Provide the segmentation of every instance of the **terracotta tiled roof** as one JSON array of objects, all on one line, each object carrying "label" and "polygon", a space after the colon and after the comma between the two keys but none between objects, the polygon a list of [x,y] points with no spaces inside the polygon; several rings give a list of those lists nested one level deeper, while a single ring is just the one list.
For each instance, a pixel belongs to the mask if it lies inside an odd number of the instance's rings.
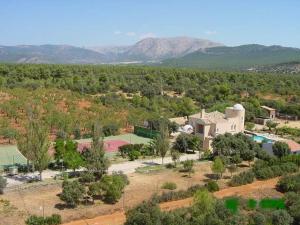
[{"label": "terracotta tiled roof", "polygon": [[284,142],[288,144],[291,150],[291,152],[295,152],[300,151],[300,144],[292,140],[284,140]]}]

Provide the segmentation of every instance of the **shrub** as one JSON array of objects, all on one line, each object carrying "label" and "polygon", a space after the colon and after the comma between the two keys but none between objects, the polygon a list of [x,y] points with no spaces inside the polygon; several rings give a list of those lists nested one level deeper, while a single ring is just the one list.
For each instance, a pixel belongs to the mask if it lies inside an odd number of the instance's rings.
[{"label": "shrub", "polygon": [[298,175],[294,175],[286,176],[280,179],[277,184],[277,189],[282,192],[300,192],[300,174],[296,174]]},{"label": "shrub", "polygon": [[141,156],[141,153],[139,151],[135,150],[131,151],[128,153],[129,160],[132,161],[136,160],[137,159]]},{"label": "shrub", "polygon": [[219,191],[219,187],[216,181],[210,181],[204,186],[209,190],[207,191],[212,192]]},{"label": "shrub", "polygon": [[32,215],[25,221],[26,225],[57,225],[61,224],[61,216],[56,214],[51,215],[53,216],[47,217],[43,217]]},{"label": "shrub", "polygon": [[[128,155],[132,153],[130,152],[136,151],[140,153],[140,154],[144,151],[142,150],[143,148],[143,144],[128,144],[126,145],[121,146],[120,145],[119,150],[122,156],[123,157],[130,156]],[[133,155],[136,154],[135,152]]]},{"label": "shrub", "polygon": [[191,173],[195,171],[193,169],[194,165],[194,161],[192,160],[187,160],[183,162],[183,172],[185,172],[189,173],[189,177]]},{"label": "shrub", "polygon": [[111,136],[116,135],[118,134],[119,126],[116,124],[111,124],[103,126],[103,134],[106,136]]},{"label": "shrub", "polygon": [[80,182],[83,183],[91,183],[95,181],[95,177],[93,173],[89,172],[86,172],[82,173],[79,179]]},{"label": "shrub", "polygon": [[271,178],[279,176],[281,176],[286,173],[292,173],[298,171],[298,168],[296,164],[290,162],[286,162],[281,164],[264,167],[259,168],[255,168],[254,172],[257,179],[261,179],[262,180]]},{"label": "shrub", "polygon": [[233,177],[229,183],[230,186],[238,186],[250,183],[252,183],[254,180],[255,175],[254,174],[252,171],[246,171],[234,176]]},{"label": "shrub", "polygon": [[167,182],[163,184],[161,188],[164,189],[174,190],[178,187],[177,186],[175,183],[171,182]]},{"label": "shrub", "polygon": [[289,147],[287,143],[283,142],[275,142],[275,143],[272,148],[273,148],[273,152],[277,157],[281,158],[290,154],[291,152]]},{"label": "shrub", "polygon": [[171,192],[165,192],[158,196],[153,196],[152,199],[153,201],[157,201],[159,203],[171,201],[182,199],[186,198],[191,197],[199,190],[202,190],[206,188],[200,185],[195,185],[190,187],[186,190],[182,190]]},{"label": "shrub", "polygon": [[161,220],[162,214],[158,205],[154,202],[148,201],[150,202],[144,202],[136,207],[126,212],[126,220],[125,225],[142,225],[140,224],[147,225],[152,225],[161,224]]},{"label": "shrub", "polygon": [[79,204],[80,200],[82,199],[85,192],[85,187],[77,181],[70,182],[68,181],[64,181],[63,184],[63,190],[61,195],[60,196],[61,200],[65,202],[68,206],[75,207]]},{"label": "shrub", "polygon": [[5,188],[7,184],[7,180],[1,176],[0,177],[0,194],[3,194],[4,190],[4,188]]},{"label": "shrub", "polygon": [[257,179],[262,179],[260,180],[268,179],[274,177],[274,174],[271,168],[272,167],[267,167],[263,168],[259,170],[258,169],[255,173],[255,175]]},{"label": "shrub", "polygon": [[108,203],[113,204],[117,202],[121,197],[123,191],[125,187],[129,182],[127,176],[120,173],[118,174],[114,174],[110,176],[107,175],[102,178],[100,182],[100,186],[103,193],[104,201]]},{"label": "shrub", "polygon": [[286,210],[277,210],[272,213],[272,224],[281,225],[289,225],[293,224],[294,219],[289,214]]},{"label": "shrub", "polygon": [[119,176],[123,181],[125,185],[129,185],[129,183],[130,183],[127,175],[122,172],[124,171],[119,171],[117,172],[113,172],[112,175],[115,176]]},{"label": "shrub", "polygon": [[257,212],[255,213],[251,216],[252,223],[250,224],[257,225],[265,225],[266,223],[266,218],[264,214]]}]

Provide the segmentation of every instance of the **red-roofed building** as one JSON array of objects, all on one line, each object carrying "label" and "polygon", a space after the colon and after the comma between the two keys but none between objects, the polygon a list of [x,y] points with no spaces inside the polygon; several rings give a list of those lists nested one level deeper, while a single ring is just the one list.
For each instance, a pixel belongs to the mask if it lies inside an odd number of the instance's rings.
[{"label": "red-roofed building", "polygon": [[292,140],[284,140],[283,142],[287,143],[289,145],[290,149],[293,154],[300,154],[300,144]]},{"label": "red-roofed building", "polygon": [[[300,144],[292,140],[284,139],[283,139],[279,141],[287,143],[290,149],[292,154],[300,154]],[[263,149],[271,155],[273,155],[273,145],[275,142],[274,140],[273,142],[269,142],[263,143],[262,144]]]}]

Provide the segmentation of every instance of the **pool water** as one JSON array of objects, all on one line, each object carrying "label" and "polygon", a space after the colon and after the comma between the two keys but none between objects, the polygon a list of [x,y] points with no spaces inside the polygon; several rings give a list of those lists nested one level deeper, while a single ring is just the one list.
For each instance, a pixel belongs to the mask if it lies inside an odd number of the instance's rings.
[{"label": "pool water", "polygon": [[253,138],[252,139],[255,141],[260,143],[265,142],[269,143],[273,141],[263,136],[255,135],[251,137]]}]

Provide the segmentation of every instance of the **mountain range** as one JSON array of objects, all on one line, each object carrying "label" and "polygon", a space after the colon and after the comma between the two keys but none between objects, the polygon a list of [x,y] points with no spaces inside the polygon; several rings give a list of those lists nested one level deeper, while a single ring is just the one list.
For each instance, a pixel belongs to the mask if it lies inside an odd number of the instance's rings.
[{"label": "mountain range", "polygon": [[0,61],[5,62],[28,63],[60,63],[83,64],[87,63],[91,64],[114,63],[137,63],[158,62],[164,59],[183,56],[186,54],[199,50],[203,50],[209,47],[221,46],[222,45],[208,40],[183,37],[176,37],[174,38],[147,38],[142,40],[131,46],[94,47],[87,47],[83,48],[66,45],[38,45],[4,46],[0,46]]},{"label": "mountain range", "polygon": [[268,46],[253,44],[231,47],[209,40],[186,37],[174,37],[172,38],[147,38],[142,40],[131,46],[109,46],[79,47],[68,45],[29,45],[7,46],[0,46],[0,62],[19,63],[41,63],[50,64],[54,63],[61,64],[127,64],[131,63],[150,64],[177,67],[193,67],[209,69],[238,69],[259,71],[272,70],[272,66],[279,64],[276,70],[279,71],[288,67],[294,71],[300,61],[300,49],[280,46]]}]

